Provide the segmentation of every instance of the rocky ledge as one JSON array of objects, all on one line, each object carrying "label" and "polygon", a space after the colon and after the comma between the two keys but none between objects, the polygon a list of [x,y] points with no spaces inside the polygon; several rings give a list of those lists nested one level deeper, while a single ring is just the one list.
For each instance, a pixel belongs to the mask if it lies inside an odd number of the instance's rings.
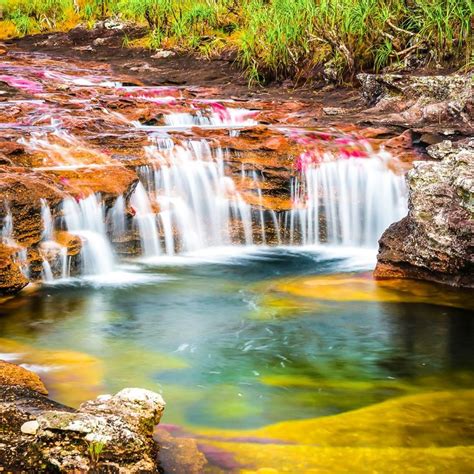
[{"label": "rocky ledge", "polygon": [[391,225],[382,236],[379,242],[378,263],[374,273],[377,278],[414,278],[434,281],[455,286],[474,287],[474,248],[474,140],[453,143],[446,141],[428,148],[428,152],[435,161],[415,162],[414,167],[408,174],[409,194],[409,213],[404,219]]},{"label": "rocky ledge", "polygon": [[36,376],[25,369],[2,361],[1,370],[9,376],[0,378],[0,470],[19,472],[70,472],[145,473],[158,471],[157,445],[153,439],[153,430],[160,420],[165,403],[159,394],[143,389],[126,388],[114,395],[103,395],[94,400],[83,403],[77,411],[50,400],[43,395],[45,388]]}]

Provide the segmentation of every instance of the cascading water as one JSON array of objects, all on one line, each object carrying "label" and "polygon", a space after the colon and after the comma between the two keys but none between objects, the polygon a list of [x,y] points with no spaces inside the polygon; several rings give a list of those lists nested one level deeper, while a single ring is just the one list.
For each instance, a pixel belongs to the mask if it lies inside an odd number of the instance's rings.
[{"label": "cascading water", "polygon": [[41,199],[41,215],[43,228],[42,235],[42,240],[40,244],[40,252],[43,258],[42,267],[43,267],[42,274],[44,281],[50,282],[56,279],[56,276],[62,279],[69,277],[69,265],[68,252],[67,248],[61,245],[54,240],[54,220],[52,216],[51,210],[46,200]]},{"label": "cascading water", "polygon": [[5,216],[3,220],[2,230],[1,234],[2,242],[7,245],[10,245],[15,244],[13,236],[13,217],[10,210],[7,207],[7,211]]},{"label": "cascading water", "polygon": [[258,124],[252,117],[254,113],[245,109],[225,107],[217,103],[211,103],[211,111],[206,111],[198,110],[193,114],[185,112],[168,114],[164,117],[166,126],[174,127],[207,126],[215,127],[249,126]]},{"label": "cascading water", "polygon": [[[243,239],[246,244],[252,244],[252,227],[250,207],[238,193],[234,181],[225,175],[223,153],[219,148],[214,154],[207,141],[192,141],[186,146],[176,146],[165,152],[154,146],[147,147],[147,155],[158,166],[143,166],[139,171],[143,185],[139,185],[131,199],[131,204],[136,213],[135,217],[140,233],[144,256],[150,256],[160,254],[160,245],[157,232],[158,223],[164,237],[164,247],[166,255],[172,255],[178,251],[187,252],[213,246],[220,246],[232,243],[232,223],[240,222],[243,229]],[[148,195],[160,210],[155,217]]]},{"label": "cascading water", "polygon": [[292,187],[294,207],[290,214],[290,241],[295,242],[295,234],[300,233],[302,244],[319,244],[324,242],[334,245],[374,247],[384,230],[392,223],[406,215],[406,191],[404,177],[396,175],[386,165],[381,157],[374,156],[370,158],[355,158],[332,161],[310,166],[303,172],[303,182],[295,181]]},{"label": "cascading water", "polygon": [[81,256],[82,272],[85,275],[95,275],[111,273],[114,269],[115,261],[111,243],[106,232],[105,217],[105,208],[99,197],[95,195],[90,196],[77,202],[74,199],[70,198],[63,201],[63,216],[66,229],[72,234],[81,238],[82,242]]},{"label": "cascading water", "polygon": [[1,237],[0,241],[5,245],[15,250],[13,255],[13,259],[17,264],[20,268],[23,274],[28,278],[29,272],[29,265],[27,255],[27,249],[18,244],[14,237],[14,233],[13,216],[9,207],[8,204],[5,206],[6,214],[3,219],[2,230],[0,235]]},{"label": "cascading water", "polygon": [[[256,195],[256,207],[252,208],[238,191],[236,182],[226,174],[226,152],[220,148],[212,149],[208,141],[190,141],[182,145],[170,144],[168,138],[164,147],[161,141],[146,147],[146,155],[150,164],[137,168],[140,181],[128,201],[122,196],[118,197],[106,219],[105,206],[96,194],[78,202],[67,198],[62,205],[66,230],[82,238],[83,244],[81,255],[84,275],[108,273],[114,270],[113,246],[134,229],[139,237],[142,257],[171,256],[203,249],[234,244],[253,245],[255,231],[259,236],[257,241],[267,245],[266,226],[274,227],[274,244],[306,245],[325,244],[358,247],[374,247],[385,228],[406,214],[406,203],[404,178],[395,174],[386,166],[384,153],[373,154],[367,158],[335,159],[308,166],[292,184],[293,209],[286,213],[284,221],[273,210],[264,210],[262,190],[264,174],[242,168],[241,181],[250,180],[250,187]],[[53,232],[49,210],[43,209],[44,235],[52,236]],[[49,268],[44,268],[45,279],[49,274]]]},{"label": "cascading water", "polygon": [[152,257],[160,255],[161,251],[157,225],[157,217],[152,208],[147,192],[141,183],[138,184],[135,191],[131,197],[130,202],[135,214],[134,219],[136,225],[139,231],[143,255],[147,257]]}]

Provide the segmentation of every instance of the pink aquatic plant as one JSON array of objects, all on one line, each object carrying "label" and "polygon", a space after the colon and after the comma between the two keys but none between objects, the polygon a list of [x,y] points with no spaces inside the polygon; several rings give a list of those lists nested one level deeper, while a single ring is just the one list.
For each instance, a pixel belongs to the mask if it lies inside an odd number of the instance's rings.
[{"label": "pink aquatic plant", "polygon": [[42,92],[43,88],[41,84],[37,82],[27,79],[20,77],[16,77],[8,75],[0,75],[0,81],[7,83],[11,87],[23,90],[33,94]]},{"label": "pink aquatic plant", "polygon": [[359,148],[341,148],[340,150],[340,154],[341,154],[343,158],[364,158],[368,157],[368,153],[366,151]]},{"label": "pink aquatic plant", "polygon": [[227,121],[231,119],[231,116],[229,111],[226,107],[221,104],[217,102],[214,102],[210,104],[210,106],[213,112],[214,113],[218,116],[221,121],[223,122]]}]

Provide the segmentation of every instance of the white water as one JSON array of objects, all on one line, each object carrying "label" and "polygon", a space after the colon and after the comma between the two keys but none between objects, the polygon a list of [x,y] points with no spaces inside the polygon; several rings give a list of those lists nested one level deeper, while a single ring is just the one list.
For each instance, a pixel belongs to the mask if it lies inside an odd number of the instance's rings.
[{"label": "white water", "polygon": [[157,217],[152,208],[147,192],[141,183],[139,183],[130,199],[130,203],[135,213],[134,220],[139,232],[142,248],[142,252],[145,257],[152,257],[161,254],[160,241],[158,236]]},{"label": "white water", "polygon": [[294,207],[290,214],[290,241],[295,242],[295,233],[300,233],[303,245],[325,243],[333,245],[364,247],[375,247],[383,231],[392,223],[406,215],[406,188],[403,176],[399,176],[389,170],[381,158],[376,156],[372,158],[337,160],[310,167],[304,172],[303,183],[296,182],[293,188]]},{"label": "white water", "polygon": [[207,126],[219,127],[224,126],[248,126],[257,125],[256,121],[252,119],[252,112],[245,109],[224,107],[219,104],[215,104],[214,110],[210,111],[206,111],[198,110],[193,114],[185,112],[181,113],[173,113],[165,116],[165,123],[167,126],[180,128],[198,126],[202,127]]},{"label": "white water", "polygon": [[41,199],[41,214],[43,229],[42,236],[42,240],[46,241],[53,240],[54,225],[50,208],[46,200]]},{"label": "white water", "polygon": [[2,240],[2,243],[9,245],[15,244],[14,242],[13,231],[13,217],[8,207],[6,210],[7,211],[5,216],[3,220],[1,236]]},{"label": "white water", "polygon": [[[161,250],[156,230],[158,225],[163,235],[164,253],[169,256],[179,252],[188,252],[209,247],[228,245],[236,241],[232,234],[233,225],[238,222],[242,226],[244,242],[248,245],[252,244],[252,227],[250,207],[237,191],[234,181],[225,174],[224,166],[223,151],[213,152],[206,141],[192,141],[186,146],[176,146],[169,150],[161,150],[154,146],[147,147],[147,155],[155,165],[142,167],[139,171],[143,185],[138,186],[131,200],[132,206],[136,208],[143,253],[147,257],[159,254]],[[159,210],[154,216],[151,203],[155,203]]]},{"label": "white water", "polygon": [[2,227],[0,237],[1,237],[0,241],[5,245],[14,249],[13,257],[13,261],[20,267],[20,269],[25,276],[28,277],[30,272],[28,260],[27,255],[27,249],[23,247],[15,240],[14,235],[14,229],[13,216],[7,203],[5,206],[6,214],[3,219]]},{"label": "white water", "polygon": [[97,195],[92,195],[87,198],[80,200],[78,204],[73,198],[64,200],[63,205],[63,216],[66,228],[70,233],[81,238],[82,242],[81,256],[82,274],[87,275],[95,275],[111,273],[114,269],[115,264],[112,246],[106,231],[105,220],[105,211],[104,206]]},{"label": "white water", "polygon": [[[119,280],[126,278],[126,273],[117,272],[113,246],[133,237],[139,244],[142,256],[148,261],[156,259],[175,261],[204,252],[214,253],[231,247],[253,249],[256,241],[264,248],[268,242],[300,249],[304,246],[319,248],[323,245],[343,249],[363,248],[374,249],[382,233],[389,225],[407,214],[405,180],[387,168],[383,153],[373,154],[371,158],[333,160],[310,166],[290,185],[294,208],[285,214],[265,209],[264,188],[264,174],[242,168],[240,177],[234,180],[226,166],[226,151],[220,148],[213,149],[206,140],[175,144],[169,135],[149,136],[153,144],[144,148],[149,164],[138,169],[140,182],[130,197],[119,196],[106,216],[105,205],[98,194],[76,201],[70,197],[63,202],[63,228],[82,239],[81,275],[105,281],[120,273]],[[69,277],[69,261],[66,249],[54,242],[55,224],[47,203],[42,201],[41,213],[43,225],[41,252],[43,256],[43,279],[47,281]],[[250,118],[236,108],[229,118],[219,110],[209,115],[172,114],[166,119],[170,125],[232,125],[246,123]],[[7,213],[2,230],[2,241],[12,241],[13,229],[11,213]],[[247,186],[247,192],[253,192],[255,206],[250,206],[239,191],[239,186]],[[18,258],[27,261],[20,248]]]}]

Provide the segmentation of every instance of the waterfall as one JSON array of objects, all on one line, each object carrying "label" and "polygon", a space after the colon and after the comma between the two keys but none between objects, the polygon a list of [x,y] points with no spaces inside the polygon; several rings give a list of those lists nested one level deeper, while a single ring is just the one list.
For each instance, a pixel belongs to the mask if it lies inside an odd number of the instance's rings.
[{"label": "waterfall", "polygon": [[30,271],[28,259],[27,249],[21,246],[14,238],[14,229],[13,216],[9,207],[8,202],[5,206],[6,214],[3,219],[2,229],[0,236],[1,237],[0,241],[5,245],[15,250],[13,254],[13,261],[19,266],[22,273],[28,278]]},{"label": "waterfall", "polygon": [[[184,254],[208,248],[232,245],[252,245],[256,242],[263,245],[313,245],[326,244],[351,247],[375,247],[380,236],[387,227],[406,213],[406,193],[404,177],[396,175],[387,166],[384,153],[371,153],[370,157],[339,159],[335,156],[327,157],[318,164],[309,163],[289,184],[293,205],[292,210],[285,212],[269,209],[269,187],[262,170],[246,169],[244,163],[236,170],[225,163],[231,163],[229,152],[219,147],[213,148],[207,140],[174,141],[166,134],[159,135],[155,132],[150,137],[151,145],[144,147],[147,164],[137,167],[139,182],[131,195],[119,195],[106,214],[106,205],[98,194],[82,199],[65,198],[62,205],[61,227],[82,240],[81,256],[81,275],[109,274],[115,270],[114,244],[118,254],[135,254],[138,240],[141,256],[148,258]],[[47,202],[41,200],[42,238],[39,247],[43,260],[42,276],[45,281],[69,277],[68,249],[55,242],[55,221]],[[7,211],[2,230],[2,241],[13,242],[13,225],[11,213]],[[25,250],[20,248],[17,255],[19,261],[26,262]],[[124,246],[131,242],[130,251]]]},{"label": "waterfall", "polygon": [[130,203],[135,214],[134,219],[139,231],[143,255],[147,257],[152,257],[160,255],[161,252],[157,226],[157,220],[156,215],[153,211],[148,195],[143,185],[139,183],[130,199]]},{"label": "waterfall", "polygon": [[125,216],[126,212],[125,205],[125,200],[123,196],[119,196],[113,206],[110,213],[111,217],[112,234],[115,239],[119,239],[122,235],[123,236],[126,230],[126,221]]},{"label": "waterfall", "polygon": [[78,202],[71,198],[65,199],[62,206],[63,212],[63,216],[66,228],[70,233],[81,238],[82,242],[81,257],[83,275],[96,275],[109,273],[113,271],[114,267],[114,257],[111,244],[106,232],[105,219],[105,211],[104,206],[99,197],[95,195],[91,195],[87,198],[83,199]]},{"label": "waterfall", "polygon": [[42,236],[42,240],[48,241],[53,239],[53,233],[54,229],[52,216],[50,208],[46,200],[41,198],[41,216],[43,228]]},{"label": "waterfall", "polygon": [[16,245],[14,241],[13,232],[13,217],[11,212],[9,208],[7,207],[5,216],[3,220],[2,230],[1,235],[1,239],[4,244],[9,245]]},{"label": "waterfall", "polygon": [[[163,151],[154,146],[146,148],[148,156],[157,163],[157,166],[144,166],[139,169],[142,184],[137,187],[131,202],[136,211],[136,217],[145,255],[156,255],[160,253],[156,229],[158,223],[163,235],[166,255],[172,255],[177,251],[186,252],[214,246],[228,245],[235,241],[232,236],[232,224],[238,221],[242,224],[244,239],[247,244],[252,244],[252,227],[250,207],[239,194],[232,179],[225,175],[223,150],[219,149],[213,153],[207,141],[192,141],[184,146],[174,146],[171,150]],[[149,195],[159,210],[154,216]]]},{"label": "waterfall", "polygon": [[166,115],[164,118],[166,125],[172,127],[210,126],[215,127],[238,126],[252,126],[258,123],[251,118],[254,114],[250,111],[245,109],[225,107],[219,103],[211,103],[211,110],[198,110],[193,114],[186,112],[179,112]]},{"label": "waterfall", "polygon": [[49,282],[54,281],[56,276],[63,279],[69,277],[69,266],[68,249],[54,240],[55,236],[55,225],[50,208],[46,200],[41,199],[41,218],[43,227],[42,234],[42,239],[39,248],[43,260],[42,265],[42,274],[43,280]]},{"label": "waterfall", "polygon": [[300,232],[302,244],[318,244],[324,242],[334,245],[374,247],[384,230],[392,223],[403,217],[407,213],[406,200],[406,191],[404,177],[394,174],[378,156],[371,158],[363,158],[342,159],[309,166],[303,173],[303,181],[294,183],[292,190],[294,206],[290,216],[290,242],[295,240],[295,233]]}]

